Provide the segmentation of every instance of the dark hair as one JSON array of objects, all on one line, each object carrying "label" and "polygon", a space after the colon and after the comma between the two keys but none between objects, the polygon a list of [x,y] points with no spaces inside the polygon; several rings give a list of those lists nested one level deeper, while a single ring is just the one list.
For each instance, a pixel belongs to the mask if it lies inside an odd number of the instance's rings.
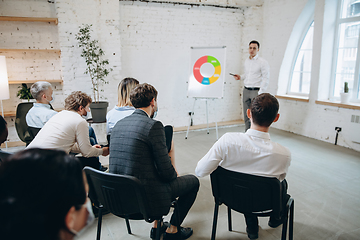
[{"label": "dark hair", "polygon": [[153,98],[156,100],[157,98],[157,91],[152,85],[145,83],[139,85],[131,91],[130,96],[130,100],[132,104],[135,108],[139,108],[148,107]]},{"label": "dark hair", "polygon": [[2,144],[5,140],[6,142],[6,139],[8,135],[7,124],[5,120],[1,114],[0,116],[0,144]]},{"label": "dark hair", "polygon": [[92,101],[91,97],[87,95],[87,94],[80,91],[73,91],[65,100],[65,109],[67,110],[71,110],[78,111],[80,106],[81,106],[85,108],[88,104],[92,102]]},{"label": "dark hair", "polygon": [[251,113],[253,122],[258,125],[261,126],[265,127],[269,127],[275,119],[277,115],[279,107],[279,104],[276,98],[272,95],[268,93],[262,93],[253,99],[250,106]]},{"label": "dark hair", "polygon": [[127,77],[129,78],[125,78],[119,83],[118,88],[118,105],[119,107],[126,106],[132,106],[130,99],[130,93],[139,83],[139,81],[133,78]]},{"label": "dark hair", "polygon": [[260,43],[258,41],[254,40],[252,40],[249,44],[250,47],[250,44],[257,44],[258,46],[258,50],[260,47]]},{"label": "dark hair", "polygon": [[59,233],[61,229],[67,229],[65,222],[65,216],[73,205],[78,209],[85,203],[86,195],[82,170],[82,166],[78,160],[62,151],[56,150],[34,149],[28,149],[14,155],[0,165],[0,227],[1,239],[7,240],[8,239],[18,240],[36,236],[36,240],[52,240],[59,239]]}]

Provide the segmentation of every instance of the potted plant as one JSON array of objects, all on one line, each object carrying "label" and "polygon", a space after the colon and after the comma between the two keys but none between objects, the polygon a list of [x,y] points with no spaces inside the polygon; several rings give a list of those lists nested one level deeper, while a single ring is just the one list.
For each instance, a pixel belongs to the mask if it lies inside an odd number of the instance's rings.
[{"label": "potted plant", "polygon": [[22,100],[25,102],[31,102],[29,101],[33,99],[32,93],[31,95],[30,88],[26,85],[28,84],[23,83],[21,84],[22,86],[17,87],[20,88],[18,92],[17,91],[17,96]]},{"label": "potted plant", "polygon": [[104,54],[105,55],[104,51],[100,48],[98,40],[91,40],[91,25],[86,24],[79,28],[79,32],[75,35],[80,45],[78,46],[82,48],[81,58],[82,56],[85,60],[87,67],[84,73],[90,75],[92,85],[93,95],[93,101],[90,106],[93,120],[95,122],[106,122],[106,115],[108,104],[108,102],[104,101],[100,101],[100,92],[103,92],[102,86],[109,83],[105,78],[113,69],[107,67],[109,63],[108,59],[103,59]]},{"label": "potted plant", "polygon": [[341,101],[341,103],[348,103],[349,101],[350,95],[348,86],[348,82],[344,82],[344,92],[340,93]]}]

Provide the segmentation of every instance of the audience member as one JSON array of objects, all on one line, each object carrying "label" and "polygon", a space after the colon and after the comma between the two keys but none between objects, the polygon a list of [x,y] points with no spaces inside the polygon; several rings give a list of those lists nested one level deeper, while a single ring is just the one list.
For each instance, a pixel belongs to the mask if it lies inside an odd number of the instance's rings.
[{"label": "audience member", "polygon": [[8,134],[7,123],[3,117],[3,116],[0,115],[0,145],[6,141],[8,136]]},{"label": "audience member", "polygon": [[[194,202],[196,198],[199,187],[199,181],[194,175],[178,176],[175,167],[175,161],[169,157],[168,150],[165,143],[165,137],[164,128],[161,122],[153,119],[154,114],[157,110],[157,92],[155,88],[149,84],[139,84],[131,93],[130,96],[131,103],[136,109],[133,114],[119,121],[114,127],[112,131],[110,145],[110,164],[109,169],[110,173],[129,175],[137,177],[145,187],[145,191],[148,198],[152,216],[166,215],[169,211],[172,200],[178,197],[178,208],[171,217],[170,226],[163,225],[161,231],[164,235],[163,240],[182,239],[188,239],[192,234],[193,230],[190,228],[184,228],[180,226]],[[150,233],[150,237],[154,239],[156,230],[157,222],[155,221]],[[180,231],[176,228],[179,227]]]},{"label": "audience member", "polygon": [[[289,150],[277,143],[271,141],[268,131],[271,124],[279,119],[278,108],[279,110],[279,103],[275,97],[267,93],[263,93],[254,98],[251,103],[250,107],[247,111],[247,115],[251,122],[250,129],[243,133],[227,133],[221,137],[198,163],[195,172],[197,176],[202,177],[209,175],[219,166],[229,170],[250,174],[268,177],[275,177],[279,179],[283,186],[283,202],[285,205],[289,197],[287,190],[287,183],[285,178],[291,159],[291,154]],[[250,239],[258,239],[258,220],[256,216],[252,214],[245,214],[245,218],[247,226],[246,230]],[[269,226],[275,228],[282,224],[282,219],[277,219],[274,217],[270,217]]]},{"label": "audience member", "polygon": [[131,115],[135,110],[130,100],[130,93],[139,83],[139,81],[133,78],[125,78],[119,83],[118,88],[118,104],[112,109],[108,112],[106,117],[107,123],[107,135],[110,135],[113,127],[114,127],[117,122],[127,116]]},{"label": "audience member", "polygon": [[[4,118],[0,115],[0,145],[6,141],[7,140],[8,134],[7,124]],[[0,163],[3,160],[7,159],[11,154],[7,152],[3,151],[0,148]]]},{"label": "audience member", "polygon": [[1,239],[6,240],[21,240],[25,239],[50,240],[70,240],[82,232],[93,222],[94,218],[91,208],[90,200],[87,197],[88,187],[85,176],[82,171],[82,167],[79,161],[71,156],[62,151],[56,150],[34,149],[29,149],[18,153],[2,163],[0,167],[0,231]]},{"label": "audience member", "polygon": [[45,81],[38,81],[33,84],[30,89],[31,94],[36,101],[33,106],[28,112],[26,116],[26,122],[29,127],[38,128],[42,128],[47,121],[53,116],[58,113],[54,110],[53,110],[50,104],[54,101],[53,92],[52,88],[50,83]]},{"label": "audience member", "polygon": [[68,96],[65,100],[65,109],[54,116],[46,123],[27,148],[36,148],[59,149],[63,150],[68,153],[70,152],[75,153],[81,153],[83,157],[78,158],[84,166],[90,166],[98,170],[101,166],[97,157],[100,155],[107,156],[109,153],[109,148],[107,147],[102,148],[98,145],[91,146],[89,138],[88,125],[86,121],[82,116],[86,116],[88,111],[90,111],[89,106],[92,101],[91,97],[80,91],[75,91]]}]

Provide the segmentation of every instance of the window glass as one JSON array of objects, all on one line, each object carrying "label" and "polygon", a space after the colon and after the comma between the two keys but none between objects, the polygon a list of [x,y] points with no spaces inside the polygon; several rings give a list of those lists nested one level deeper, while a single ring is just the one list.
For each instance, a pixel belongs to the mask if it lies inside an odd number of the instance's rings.
[{"label": "window glass", "polygon": [[288,93],[292,93],[309,94],[310,87],[311,73],[312,54],[313,32],[314,26],[314,22],[312,22],[304,38],[297,55],[293,69],[289,88]]},{"label": "window glass", "polygon": [[343,2],[341,16],[339,17],[343,18],[347,18],[351,17],[358,16],[360,15],[360,1],[358,0],[344,0]]},{"label": "window glass", "polygon": [[337,62],[336,67],[335,78],[335,82],[333,96],[338,97],[343,90],[344,82],[348,82],[349,88],[350,93],[354,84],[354,77],[356,65],[357,51],[358,42],[359,36],[360,22],[352,22],[350,23],[344,23],[339,25],[339,40]]}]

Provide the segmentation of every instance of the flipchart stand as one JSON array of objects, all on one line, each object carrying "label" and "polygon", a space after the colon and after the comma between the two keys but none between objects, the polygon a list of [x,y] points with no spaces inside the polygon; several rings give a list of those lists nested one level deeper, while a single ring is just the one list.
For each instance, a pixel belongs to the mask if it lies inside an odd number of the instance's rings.
[{"label": "flipchart stand", "polygon": [[[208,99],[210,99],[214,100],[216,98],[197,98],[195,97],[192,111],[189,115],[189,124],[187,130],[187,132],[185,138],[186,140],[188,137],[190,126],[191,124],[192,126],[192,117],[194,113],[195,104],[197,100],[201,100],[205,101],[206,106],[206,110],[207,128],[207,134],[209,134],[209,130],[208,113]],[[216,127],[216,138],[218,141],[218,129],[217,120],[215,121]]]}]

